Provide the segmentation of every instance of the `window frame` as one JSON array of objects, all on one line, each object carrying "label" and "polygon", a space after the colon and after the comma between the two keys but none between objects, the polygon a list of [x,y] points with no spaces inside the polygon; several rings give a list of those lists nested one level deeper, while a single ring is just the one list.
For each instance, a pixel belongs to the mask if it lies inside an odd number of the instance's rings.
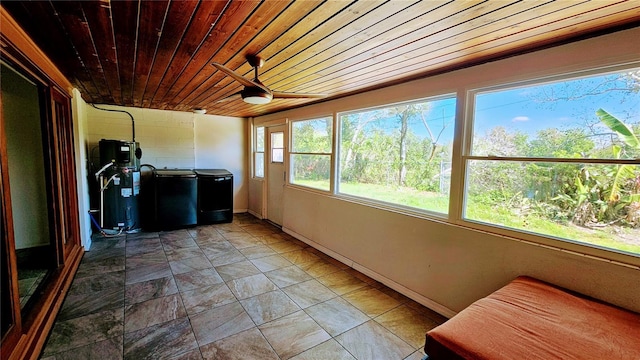
[{"label": "window frame", "polygon": [[[460,118],[458,109],[461,104],[459,93],[455,91],[448,91],[444,92],[438,92],[434,95],[430,95],[413,99],[394,102],[368,107],[336,112],[334,131],[335,140],[334,145],[336,149],[335,163],[334,167],[335,171],[335,175],[333,181],[335,189],[333,193],[336,197],[353,202],[380,209],[412,216],[430,219],[449,220],[454,216],[452,209],[454,178],[453,170],[455,166],[457,128],[459,127]],[[451,176],[449,186],[449,204],[447,212],[440,212],[433,210],[423,209],[376,199],[340,192],[341,172],[340,160],[342,151],[341,145],[342,141],[342,116],[346,115],[378,110],[399,106],[434,101],[445,100],[447,99],[454,99],[455,103],[453,119],[453,130],[451,160]]]},{"label": "window frame", "polygon": [[[333,114],[308,117],[289,121],[289,154],[289,172],[287,181],[289,185],[298,187],[327,194],[333,194],[336,186],[335,178],[335,161],[336,157],[334,155],[336,151],[336,113]],[[325,119],[331,119],[331,124],[332,128],[330,140],[331,142],[331,152],[327,153],[303,152],[295,151],[293,144],[294,138],[294,132],[293,128],[295,123],[309,121],[322,120]],[[329,178],[329,188],[327,190],[320,188],[297,183],[294,182],[293,159],[294,155],[329,156],[330,173]]]},{"label": "window frame", "polygon": [[[269,154],[270,154],[269,158],[269,162],[271,163],[284,164],[286,155],[285,150],[285,132],[283,131],[274,131],[276,132],[271,132],[271,137],[269,140]],[[274,135],[278,135],[276,134],[282,134],[282,147],[278,147],[274,146]],[[278,161],[274,160],[274,154],[273,150],[282,150],[282,161]]]},{"label": "window frame", "polygon": [[[264,179],[265,175],[265,171],[264,171],[266,163],[265,161],[265,157],[266,137],[265,139],[266,132],[266,128],[262,125],[258,126],[254,125],[253,138],[253,145],[252,164],[253,162],[252,170],[252,174],[254,179]],[[258,175],[257,168],[258,163],[256,159],[258,154],[262,154],[262,176]],[[258,132],[261,128],[263,133],[262,138],[262,151],[258,150],[260,149],[258,142]]]},{"label": "window frame", "polygon": [[572,158],[534,157],[513,156],[473,155],[472,151],[474,131],[476,98],[478,94],[536,86],[540,86],[557,82],[568,81],[623,72],[640,67],[640,62],[628,63],[590,68],[585,70],[561,72],[548,76],[531,77],[523,80],[468,88],[464,90],[464,97],[460,97],[464,103],[463,114],[463,130],[461,151],[459,155],[458,177],[459,181],[456,187],[459,198],[457,202],[455,224],[485,232],[509,237],[522,242],[540,246],[546,246],[563,251],[588,256],[592,255],[609,259],[611,257],[600,253],[602,251],[640,259],[640,254],[625,251],[570,239],[510,227],[467,218],[465,214],[467,207],[467,185],[469,181],[469,164],[473,161],[514,161],[530,163],[566,163],[596,165],[638,165],[639,159]]}]

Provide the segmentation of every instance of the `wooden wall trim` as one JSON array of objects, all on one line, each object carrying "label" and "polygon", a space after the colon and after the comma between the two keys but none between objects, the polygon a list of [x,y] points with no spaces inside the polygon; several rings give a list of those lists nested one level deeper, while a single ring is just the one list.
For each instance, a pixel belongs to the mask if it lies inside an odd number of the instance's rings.
[{"label": "wooden wall trim", "polygon": [[61,307],[79,266],[84,252],[84,248],[80,246],[75,246],[69,256],[65,265],[57,275],[53,285],[54,289],[48,292],[48,296],[43,302],[44,304],[42,308],[47,310],[39,313],[31,325],[29,331],[22,336],[10,356],[8,360],[31,359],[35,360],[39,358],[57,315]]},{"label": "wooden wall trim", "polygon": [[36,66],[42,70],[57,86],[64,90],[66,94],[72,97],[72,93],[73,87],[71,83],[35,43],[31,39],[5,9],[0,4],[0,32],[2,35],[2,40],[0,44],[3,48],[9,46],[2,41],[8,41]]}]

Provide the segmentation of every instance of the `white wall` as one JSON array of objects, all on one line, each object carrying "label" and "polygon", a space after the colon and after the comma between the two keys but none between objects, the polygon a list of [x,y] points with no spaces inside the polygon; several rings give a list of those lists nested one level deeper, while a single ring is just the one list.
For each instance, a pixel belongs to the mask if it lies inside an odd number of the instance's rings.
[{"label": "white wall", "polygon": [[[143,153],[141,163],[151,164],[157,168],[183,168],[190,169],[195,167],[194,124],[194,114],[190,112],[183,112],[103,105],[97,104],[99,108],[118,110],[123,110],[131,113],[135,121],[136,141],[140,143]],[[88,126],[88,142],[92,152],[91,157],[93,161],[98,155],[97,145],[101,139],[132,140],[132,127],[130,118],[126,113],[97,110],[88,104],[87,108]]]},{"label": "white wall", "polygon": [[[454,214],[447,220],[428,219],[358,204],[332,195],[286,186],[284,198],[284,229],[294,235],[441,313],[450,317],[477,299],[490,293],[519,275],[530,275],[640,313],[640,262],[638,258],[552,240],[536,239],[545,246],[472,229]],[[293,120],[385,104],[446,93],[457,93],[461,99],[469,89],[594,68],[640,61],[640,53],[637,40],[640,36],[640,27],[629,30],[464,69],[387,88],[253,119],[257,125],[284,118]],[[250,204],[262,198],[261,187],[250,186]],[[459,117],[456,130],[460,133],[464,120]],[[453,200],[459,196],[454,183]],[[559,244],[569,251],[551,247]],[[457,166],[462,166],[458,157]]]},{"label": "white wall", "polygon": [[2,116],[6,133],[6,145],[11,201],[15,248],[20,249],[41,246],[50,244],[50,239],[44,157],[38,87],[20,75],[3,64],[1,79]]},{"label": "white wall", "polygon": [[[206,168],[225,168],[234,174],[234,211],[246,212],[248,199],[246,130],[247,120],[242,118],[226,117],[211,115],[203,115],[186,112],[103,105],[98,104],[97,107],[101,108],[127,111],[133,115],[135,122],[136,141],[138,141],[142,150],[141,164],[150,164],[158,168],[179,168],[183,169]],[[99,160],[98,143],[101,139],[132,140],[131,118],[125,113],[104,111],[95,109],[90,105],[86,105],[88,136],[87,140],[95,170],[100,168]]]},{"label": "white wall", "polygon": [[247,140],[246,136],[248,123],[246,119],[230,117],[196,114],[194,127],[195,141],[195,167],[209,169],[226,169],[234,175],[234,212],[246,212],[248,207],[248,167]]},{"label": "white wall", "polygon": [[72,110],[74,129],[76,172],[78,198],[79,220],[81,243],[85,250],[90,250],[92,229],[89,214],[90,207],[88,179],[88,151],[89,147],[88,138],[88,121],[86,109],[87,105],[81,97],[80,93],[77,89],[73,89]]}]

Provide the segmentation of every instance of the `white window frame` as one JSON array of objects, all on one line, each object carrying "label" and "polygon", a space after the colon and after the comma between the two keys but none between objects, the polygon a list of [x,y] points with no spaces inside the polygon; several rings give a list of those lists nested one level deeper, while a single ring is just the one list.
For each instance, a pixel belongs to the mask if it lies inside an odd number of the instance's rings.
[{"label": "white window frame", "polygon": [[474,131],[475,96],[482,93],[541,85],[562,81],[591,77],[624,71],[639,67],[640,63],[627,64],[599,67],[586,70],[560,73],[544,77],[530,78],[520,81],[503,83],[469,89],[465,91],[464,98],[459,98],[464,101],[464,123],[462,151],[460,155],[460,160],[457,191],[459,195],[456,205],[456,217],[453,222],[460,225],[490,233],[507,236],[511,238],[537,245],[546,246],[581,255],[588,249],[593,249],[597,252],[603,251],[610,253],[615,253],[638,258],[640,254],[637,254],[570,239],[562,238],[535,232],[532,232],[465,218],[466,202],[467,197],[468,167],[469,162],[474,160],[503,161],[546,162],[561,162],[581,164],[627,164],[636,165],[640,163],[640,159],[628,160],[589,158],[555,158],[547,157],[541,158],[510,156],[488,156],[472,155],[472,142]]},{"label": "white window frame", "polygon": [[[335,114],[330,114],[289,121],[289,173],[288,184],[292,186],[296,186],[324,193],[333,193],[335,185],[334,172],[335,164],[335,158],[334,154],[336,150],[336,136],[335,138],[336,130],[336,118]],[[295,123],[309,121],[327,119],[330,117],[332,129],[330,141],[331,141],[331,152],[327,153],[315,152],[296,152],[293,145],[294,135],[293,127]],[[325,190],[320,188],[312,187],[294,182],[293,159],[293,155],[310,155],[329,156],[330,175],[328,181],[329,179],[329,189]]]},{"label": "white window frame", "polygon": [[451,175],[451,181],[449,185],[449,210],[445,213],[413,207],[355,195],[340,192],[341,167],[340,166],[342,135],[342,116],[352,114],[371,111],[410,104],[448,99],[455,99],[456,102],[453,128],[454,134],[453,139],[452,160],[452,171],[455,163],[456,145],[456,129],[458,126],[459,118],[458,109],[460,105],[460,98],[456,92],[446,92],[399,102],[388,103],[372,107],[354,109],[337,113],[334,129],[336,154],[335,159],[335,189],[333,192],[335,196],[343,199],[380,209],[425,218],[448,219],[452,216],[451,205],[453,197],[451,192],[454,184],[454,174]]},{"label": "white window frame", "polygon": [[[252,169],[253,177],[257,179],[264,179],[265,173],[265,167],[266,163],[265,158],[266,137],[266,128],[263,126],[254,126],[253,137],[254,138],[253,145],[253,150],[252,161],[253,165]],[[256,160],[257,154],[262,154],[262,176],[258,175],[256,170],[258,165]],[[257,134],[258,134],[259,129],[262,129],[263,134],[262,139],[263,139],[262,144],[262,151],[259,150],[258,138]]]}]

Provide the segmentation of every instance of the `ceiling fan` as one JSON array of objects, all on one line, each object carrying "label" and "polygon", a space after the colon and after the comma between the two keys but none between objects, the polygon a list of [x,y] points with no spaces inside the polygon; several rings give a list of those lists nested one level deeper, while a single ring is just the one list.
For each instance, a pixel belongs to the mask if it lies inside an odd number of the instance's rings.
[{"label": "ceiling fan", "polygon": [[243,85],[244,89],[228,98],[219,101],[225,101],[238,95],[242,97],[243,101],[250,104],[266,104],[272,101],[272,99],[276,98],[323,98],[327,96],[326,94],[300,93],[292,93],[276,91],[272,91],[261,82],[258,78],[258,69],[264,65],[265,60],[257,55],[246,55],[247,62],[254,68],[254,79],[250,80],[240,75],[222,64],[214,62],[212,65]]}]

